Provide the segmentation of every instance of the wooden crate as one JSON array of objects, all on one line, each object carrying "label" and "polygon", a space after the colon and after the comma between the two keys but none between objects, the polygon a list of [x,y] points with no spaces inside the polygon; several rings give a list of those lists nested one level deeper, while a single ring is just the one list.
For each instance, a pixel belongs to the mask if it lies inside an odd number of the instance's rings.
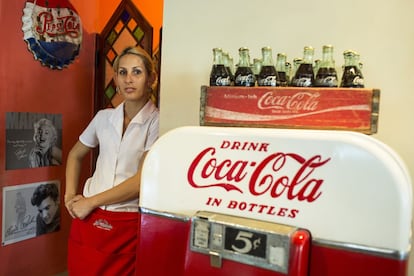
[{"label": "wooden crate", "polygon": [[200,104],[200,125],[207,126],[230,126],[253,127],[288,128],[323,129],[356,131],[368,134],[372,134],[377,132],[379,110],[380,89],[356,88],[310,88],[288,87],[216,87],[202,86]]}]

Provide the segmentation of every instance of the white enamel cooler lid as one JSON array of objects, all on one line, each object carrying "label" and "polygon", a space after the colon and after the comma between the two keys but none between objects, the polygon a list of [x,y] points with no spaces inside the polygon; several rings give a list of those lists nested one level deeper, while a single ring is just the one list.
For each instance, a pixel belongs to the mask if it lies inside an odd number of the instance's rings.
[{"label": "white enamel cooler lid", "polygon": [[394,251],[404,254],[410,251],[412,204],[412,189],[410,177],[404,164],[394,151],[373,137],[354,132],[339,131],[214,127],[182,127],[173,130],[160,137],[148,154],[144,164],[139,205],[146,209],[191,216],[200,210],[232,215],[285,224],[308,229],[314,239],[357,245]]}]

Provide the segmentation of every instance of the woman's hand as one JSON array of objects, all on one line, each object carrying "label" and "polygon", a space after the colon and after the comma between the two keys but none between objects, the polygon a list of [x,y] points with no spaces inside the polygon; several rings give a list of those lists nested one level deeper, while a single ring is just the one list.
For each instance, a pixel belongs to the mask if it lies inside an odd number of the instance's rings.
[{"label": "woman's hand", "polygon": [[69,195],[67,198],[65,194],[65,205],[68,211],[72,218],[78,218],[82,220],[83,219],[87,217],[95,208],[92,204],[91,200],[81,195],[77,195],[70,197]]},{"label": "woman's hand", "polygon": [[82,220],[88,216],[95,208],[96,207],[92,204],[92,200],[81,195],[77,195],[72,199],[70,205],[71,209],[71,213],[75,216],[74,217],[78,218]]},{"label": "woman's hand", "polygon": [[76,218],[76,217],[72,211],[72,206],[73,200],[76,195],[71,195],[65,194],[64,199],[64,203],[66,208],[68,212],[72,218]]}]

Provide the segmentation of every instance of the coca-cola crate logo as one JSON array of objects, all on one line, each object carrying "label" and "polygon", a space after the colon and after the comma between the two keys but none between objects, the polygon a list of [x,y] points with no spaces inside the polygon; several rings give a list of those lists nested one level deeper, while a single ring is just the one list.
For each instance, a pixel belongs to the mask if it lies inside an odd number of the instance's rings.
[{"label": "coca-cola crate logo", "polygon": [[303,113],[314,112],[318,110],[319,104],[320,92],[312,93],[308,91],[300,91],[291,95],[280,95],[272,91],[268,91],[258,98],[257,104],[257,108],[261,110],[269,110],[274,113],[297,114],[303,112]]},{"label": "coca-cola crate logo", "polygon": [[24,38],[35,59],[40,61],[44,65],[52,69],[62,69],[72,62],[79,55],[80,47],[82,40],[82,30],[80,18],[70,3],[66,0],[32,0],[26,2],[23,12],[22,23],[23,23],[22,30],[24,34]]},{"label": "coca-cola crate logo", "polygon": [[[323,196],[324,179],[318,175],[318,171],[329,163],[332,158],[319,155],[306,156],[293,152],[272,151],[270,143],[262,142],[249,142],[222,140],[218,147],[212,146],[202,149],[194,158],[188,168],[187,179],[190,186],[196,189],[211,189],[213,195],[206,199],[205,204],[211,207],[222,207],[255,213],[294,218],[299,214],[299,209],[291,209],[280,206],[280,202],[292,202],[295,206],[298,202],[309,203],[314,203]],[[217,188],[226,194],[222,198],[217,197]],[[256,202],[248,202],[240,198],[255,198]],[[262,202],[269,202],[276,202],[272,205]]]},{"label": "coca-cola crate logo", "polygon": [[202,103],[202,123],[217,123],[262,125],[318,127],[369,129],[371,121],[372,101],[372,93],[367,89],[353,89],[352,91],[343,89],[325,89],[309,88],[305,89],[291,88],[274,89],[262,88],[233,88],[211,87],[204,91],[204,103]]}]

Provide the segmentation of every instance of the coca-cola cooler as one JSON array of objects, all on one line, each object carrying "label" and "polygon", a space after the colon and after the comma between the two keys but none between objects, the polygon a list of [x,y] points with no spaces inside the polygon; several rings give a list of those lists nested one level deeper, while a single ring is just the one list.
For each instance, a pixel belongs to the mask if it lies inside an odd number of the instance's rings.
[{"label": "coca-cola cooler", "polygon": [[411,248],[412,193],[411,181],[405,165],[394,151],[373,137],[359,133],[345,131],[255,128],[218,127],[179,127],[161,136],[151,149],[144,163],[140,196],[141,218],[140,238],[137,261],[137,275],[241,275],[253,275],[368,276],[408,275],[408,259]]}]

